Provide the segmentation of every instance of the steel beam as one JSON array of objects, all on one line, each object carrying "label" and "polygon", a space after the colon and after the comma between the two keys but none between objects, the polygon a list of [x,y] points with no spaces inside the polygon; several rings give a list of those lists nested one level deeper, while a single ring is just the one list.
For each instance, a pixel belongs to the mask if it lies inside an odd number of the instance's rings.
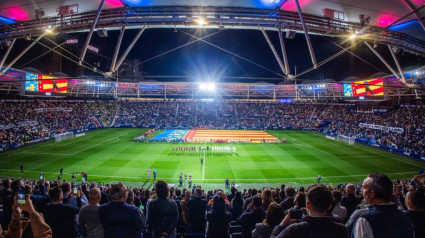
[{"label": "steel beam", "polygon": [[45,32],[40,35],[32,42],[19,54],[0,72],[0,75],[4,74],[7,70],[15,64],[27,51],[31,48],[42,38],[47,34],[49,33]]},{"label": "steel beam", "polygon": [[365,40],[364,42],[369,48],[381,61],[381,62],[385,64],[386,66],[392,73],[396,77],[400,80],[400,78],[397,73],[389,64],[371,45],[367,42]]},{"label": "steel beam", "polygon": [[144,31],[146,27],[147,26],[143,26],[134,38],[133,40],[127,48],[123,54],[118,61],[115,67],[114,71],[117,71],[120,66],[123,62],[126,57],[142,34]]},{"label": "steel beam", "polygon": [[125,27],[126,26],[122,26],[121,30],[117,43],[113,57],[110,68],[110,72],[113,73],[115,68],[116,63],[118,56],[118,55],[122,41],[124,35]]},{"label": "steel beam", "polygon": [[283,60],[285,67],[285,71],[286,75],[290,75],[290,71],[288,58],[287,55],[286,48],[283,37],[282,32],[280,27],[279,26],[278,31],[280,44],[283,58]]},{"label": "steel beam", "polygon": [[425,25],[424,21],[423,21],[421,16],[418,11],[417,12],[413,4],[408,0],[402,0],[414,14],[417,19],[419,23],[422,27],[425,32]]},{"label": "steel beam", "polygon": [[308,31],[306,27],[302,11],[298,0],[295,0],[296,3],[299,16],[303,29],[307,43],[311,58],[313,65],[316,70],[317,66],[317,62],[316,59],[312,45],[311,40],[309,36]]},{"label": "steel beam", "polygon": [[16,40],[17,39],[13,39],[13,40],[10,45],[9,45],[7,50],[5,54],[2,58],[1,62],[0,63],[0,69],[2,68],[5,62],[5,61],[14,45],[14,44]]},{"label": "steel beam", "polygon": [[84,61],[85,55],[87,51],[87,49],[94,31],[95,27],[97,23],[101,12],[104,4],[105,2],[105,0],[102,0],[98,8],[97,13],[95,17],[94,21],[90,29],[90,31],[87,36],[82,52],[81,52],[79,64],[82,65],[83,61]]},{"label": "steel beam", "polygon": [[390,51],[394,61],[395,61],[397,67],[400,75],[401,75],[401,81],[405,84],[406,84],[406,80],[402,69],[397,58],[393,49],[390,45],[387,45],[389,49],[389,51]]},{"label": "steel beam", "polygon": [[283,73],[286,74],[286,69],[280,57],[273,44],[268,36],[266,32],[262,27],[261,30],[266,40],[274,55]]}]

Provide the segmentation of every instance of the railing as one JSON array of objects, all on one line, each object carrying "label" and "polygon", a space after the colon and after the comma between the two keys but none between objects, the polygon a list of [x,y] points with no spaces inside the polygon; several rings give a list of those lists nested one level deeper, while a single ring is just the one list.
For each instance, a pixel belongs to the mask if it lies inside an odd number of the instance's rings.
[{"label": "railing", "polygon": [[[205,17],[209,24],[203,27],[208,28],[257,29],[262,27],[268,30],[275,30],[279,27],[283,30],[302,32],[302,26],[297,12],[284,11],[272,9],[263,9],[200,7],[151,7],[147,8],[129,8],[107,9],[102,11],[96,28],[104,28],[115,30],[126,24],[127,29],[138,28],[142,25],[154,28],[174,27],[178,28],[191,27],[200,27],[192,19],[201,16]],[[425,42],[405,34],[388,30],[382,27],[368,26],[363,26],[359,23],[337,20],[332,20],[325,17],[309,14],[304,14],[304,19],[309,33],[340,37],[358,31],[370,37],[365,40],[378,43],[394,45],[410,52],[425,54]],[[55,32],[66,33],[89,30],[94,20],[97,11],[91,11],[68,16],[58,16],[29,21],[21,22],[11,25],[0,25],[0,40],[39,35],[46,28],[50,27],[54,28]]]}]

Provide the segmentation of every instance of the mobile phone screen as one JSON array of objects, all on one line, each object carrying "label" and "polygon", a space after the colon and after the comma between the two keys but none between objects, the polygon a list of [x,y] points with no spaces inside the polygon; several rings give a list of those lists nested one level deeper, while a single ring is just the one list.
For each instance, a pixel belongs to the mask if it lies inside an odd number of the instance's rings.
[{"label": "mobile phone screen", "polygon": [[25,190],[23,188],[19,188],[17,191],[17,200],[18,204],[25,204]]},{"label": "mobile phone screen", "polygon": [[41,181],[44,177],[44,175],[42,174],[40,174],[40,179]]},{"label": "mobile phone screen", "polygon": [[74,194],[77,194],[78,192],[78,187],[74,186]]}]

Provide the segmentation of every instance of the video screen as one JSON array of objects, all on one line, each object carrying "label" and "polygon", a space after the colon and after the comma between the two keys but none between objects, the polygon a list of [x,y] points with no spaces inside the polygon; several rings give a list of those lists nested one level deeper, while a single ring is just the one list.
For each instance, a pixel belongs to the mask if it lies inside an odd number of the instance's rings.
[{"label": "video screen", "polygon": [[366,97],[373,96],[371,97],[378,96],[384,96],[384,80],[383,78],[379,78],[377,79],[366,80],[360,81],[356,81],[351,83],[347,83],[343,84],[344,88],[344,96],[347,97]]}]

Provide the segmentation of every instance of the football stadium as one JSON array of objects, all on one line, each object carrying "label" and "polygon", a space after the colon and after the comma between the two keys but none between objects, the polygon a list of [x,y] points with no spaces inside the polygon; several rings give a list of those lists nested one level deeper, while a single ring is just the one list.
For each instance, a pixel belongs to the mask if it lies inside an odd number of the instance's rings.
[{"label": "football stadium", "polygon": [[370,237],[381,238],[425,237],[425,53],[425,0],[419,0],[248,0],[197,1],[193,0],[16,0],[2,0],[0,8],[0,237],[109,238],[197,238]]}]

